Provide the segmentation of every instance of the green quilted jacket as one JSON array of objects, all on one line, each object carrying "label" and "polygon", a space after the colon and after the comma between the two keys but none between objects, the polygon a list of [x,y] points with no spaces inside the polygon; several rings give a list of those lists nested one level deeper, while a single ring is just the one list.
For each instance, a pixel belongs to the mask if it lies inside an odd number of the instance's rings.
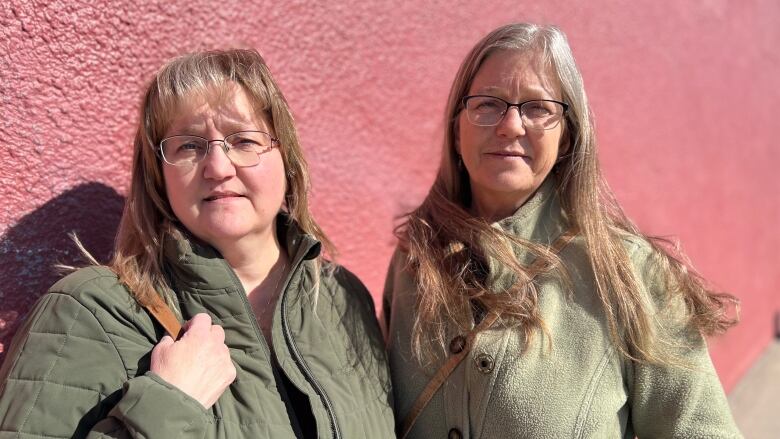
[{"label": "green quilted jacket", "polygon": [[[130,437],[140,438],[295,438],[284,404],[277,390],[267,346],[238,278],[214,249],[186,240],[169,240],[165,247],[168,276],[184,320],[203,311],[222,327],[238,376],[213,407],[205,411],[199,403],[149,371],[150,352],[164,332],[145,310],[139,308],[111,271],[102,267],[83,268],[59,281],[42,297],[17,335],[0,372],[0,438]],[[341,267],[330,274],[315,267],[321,245],[309,235],[301,234],[294,224],[283,225],[280,218],[281,236],[285,236],[292,266],[276,308],[272,328],[273,345],[280,369],[295,386],[308,397],[319,438],[385,438],[394,436],[390,385],[382,338],[370,294],[356,277]],[[317,284],[320,291],[315,301],[312,292]]]},{"label": "green quilted jacket", "polygon": [[[550,439],[577,438],[741,438],[732,418],[724,393],[709,356],[705,341],[696,331],[688,330],[680,319],[681,302],[667,300],[650,245],[637,237],[627,237],[625,243],[655,322],[679,344],[678,358],[686,367],[662,366],[629,362],[617,352],[610,337],[604,309],[595,292],[595,282],[582,237],[577,237],[558,254],[570,274],[571,290],[554,273],[538,277],[539,309],[551,338],[544,337],[538,332],[530,344],[526,344],[519,329],[495,327],[481,333],[475,339],[473,349],[442,386],[422,413],[410,434],[409,438],[517,438]],[[438,367],[421,368],[412,356],[411,334],[418,291],[412,273],[406,268],[405,255],[397,250],[391,265],[384,296],[389,358],[392,374],[396,415],[400,421],[410,412],[413,403]],[[494,224],[507,232],[543,245],[551,245],[567,228],[566,219],[555,190],[554,179],[550,178],[513,216]],[[513,283],[513,273],[489,259],[488,280],[493,290],[505,289]],[[532,256],[517,247],[516,253],[525,265],[532,261]],[[448,329],[448,342],[461,336],[454,327]],[[450,349],[457,353],[457,343],[450,343]]]}]

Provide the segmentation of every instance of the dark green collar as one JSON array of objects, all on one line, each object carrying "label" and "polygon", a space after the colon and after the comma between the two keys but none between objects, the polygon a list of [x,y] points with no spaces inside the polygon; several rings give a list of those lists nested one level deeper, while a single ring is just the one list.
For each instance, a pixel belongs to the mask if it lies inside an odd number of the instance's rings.
[{"label": "dark green collar", "polygon": [[[220,289],[230,287],[236,287],[236,277],[220,253],[213,247],[195,237],[184,229],[179,229],[179,233],[166,235],[164,246],[164,256],[167,272],[176,278],[173,283],[181,287],[191,287],[199,289]],[[302,232],[299,226],[288,214],[281,212],[277,217],[277,231],[280,242],[285,244],[291,265],[296,265],[303,260],[309,260],[317,258],[321,252],[321,243],[312,236]]]}]

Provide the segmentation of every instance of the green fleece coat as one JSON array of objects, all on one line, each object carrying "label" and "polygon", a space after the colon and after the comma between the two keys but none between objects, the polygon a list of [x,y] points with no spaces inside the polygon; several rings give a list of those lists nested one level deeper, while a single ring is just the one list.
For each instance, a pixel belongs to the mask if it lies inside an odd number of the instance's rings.
[{"label": "green fleece coat", "polygon": [[[0,438],[124,437],[128,438],[295,438],[286,410],[275,383],[269,350],[237,276],[214,249],[187,240],[167,241],[165,248],[168,275],[184,320],[203,311],[225,329],[225,339],[238,375],[212,408],[205,410],[199,403],[149,371],[151,350],[164,333],[146,311],[138,307],[110,270],[98,267],[84,268],[57,282],[37,305],[18,334],[0,373]],[[386,358],[371,296],[356,277],[341,267],[331,274],[318,269],[319,242],[280,219],[281,237],[286,241],[291,267],[275,311],[272,330],[273,346],[281,370],[299,390],[308,396],[319,438],[393,438],[393,418]],[[318,299],[314,301],[311,291],[319,285]]]},{"label": "green fleece coat", "polygon": [[[551,336],[552,348],[547,350],[548,339],[537,333],[529,345],[525,345],[519,330],[496,327],[478,335],[472,350],[435,395],[416,423],[409,438],[532,438],[536,439],[591,438],[728,438],[741,437],[732,419],[723,390],[713,367],[703,338],[697,332],[687,330],[677,317],[680,303],[667,303],[661,282],[657,279],[650,245],[637,238],[626,239],[626,245],[657,325],[684,346],[676,353],[688,364],[687,368],[639,364],[627,361],[616,351],[610,338],[603,307],[596,295],[594,277],[589,265],[582,239],[577,236],[559,255],[570,274],[573,290],[570,295],[556,276],[546,275],[536,279],[539,290],[539,310]],[[385,321],[397,420],[402,421],[438,366],[422,369],[413,358],[411,350],[411,332],[418,293],[413,276],[406,267],[404,254],[397,251],[391,263],[384,296]],[[512,216],[493,225],[522,238],[548,246],[568,228],[551,178]],[[488,281],[497,291],[510,285],[513,275],[489,260]],[[521,262],[530,263],[531,257],[517,249]],[[447,340],[460,335],[450,328]]]}]

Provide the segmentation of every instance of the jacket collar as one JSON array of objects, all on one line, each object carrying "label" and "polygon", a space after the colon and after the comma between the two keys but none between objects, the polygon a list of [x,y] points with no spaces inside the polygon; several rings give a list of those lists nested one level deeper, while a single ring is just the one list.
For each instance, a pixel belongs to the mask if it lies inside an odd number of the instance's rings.
[{"label": "jacket collar", "polygon": [[557,179],[551,174],[528,200],[514,212],[511,216],[491,224],[516,237],[544,245],[549,245],[566,230],[568,221],[566,215],[561,206],[557,186]]},{"label": "jacket collar", "polygon": [[[557,179],[551,174],[527,201],[510,216],[491,225],[515,237],[538,244],[549,246],[562,234],[567,230],[568,222],[561,206],[557,189]],[[499,263],[492,257],[487,257],[487,283],[492,291],[502,291],[514,284],[517,275],[507,267]],[[533,254],[526,248],[519,245],[511,244],[520,263],[526,266],[530,265],[534,258]]]},{"label": "jacket collar", "polygon": [[[198,239],[182,227],[177,229],[178,233],[167,234],[163,246],[164,257],[169,275],[175,279],[174,283],[180,288],[185,287],[200,289],[215,289],[234,288],[238,287],[239,282],[236,275],[218,251],[210,245]],[[322,245],[311,235],[304,233],[296,222],[286,213],[280,212],[277,217],[277,232],[281,242],[286,248],[291,264],[295,265],[303,260],[314,259],[320,255]]]}]

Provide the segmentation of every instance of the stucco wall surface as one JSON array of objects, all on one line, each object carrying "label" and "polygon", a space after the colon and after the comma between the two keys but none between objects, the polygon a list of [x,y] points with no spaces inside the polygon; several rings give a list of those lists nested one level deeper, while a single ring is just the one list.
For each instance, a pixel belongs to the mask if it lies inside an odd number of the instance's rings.
[{"label": "stucco wall surface", "polygon": [[597,123],[603,165],[608,179],[627,211],[647,232],[678,237],[697,268],[718,287],[741,297],[743,323],[726,336],[711,341],[712,355],[725,386],[729,389],[772,338],[772,317],[779,310],[780,187],[775,148],[775,115],[780,96],[779,56],[775,46],[780,39],[780,4],[772,0],[673,2],[590,1],[394,2],[364,1],[323,2],[207,1],[9,1],[0,4],[0,343],[6,344],[36,298],[56,279],[52,264],[77,260],[65,233],[75,230],[88,248],[101,257],[108,255],[129,179],[130,149],[140,90],[155,69],[167,58],[194,49],[234,46],[255,46],[266,58],[292,106],[312,170],[314,213],[341,250],[341,261],[364,280],[378,301],[394,240],[391,233],[395,217],[418,204],[427,192],[438,163],[443,107],[457,65],[471,45],[492,28],[513,20],[558,24],[567,33],[583,73]]}]

